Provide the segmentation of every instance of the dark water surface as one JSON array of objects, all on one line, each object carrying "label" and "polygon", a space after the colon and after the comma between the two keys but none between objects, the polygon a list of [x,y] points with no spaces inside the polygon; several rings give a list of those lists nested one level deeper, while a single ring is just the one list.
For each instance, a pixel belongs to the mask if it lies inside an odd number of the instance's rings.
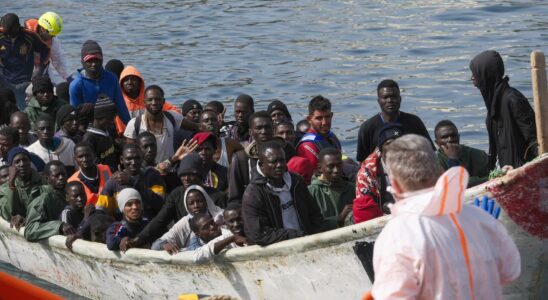
[{"label": "dark water surface", "polygon": [[[75,70],[80,67],[80,46],[86,39],[95,39],[102,45],[105,59],[119,58],[127,65],[135,65],[144,76],[147,84],[158,84],[164,88],[169,102],[180,103],[191,97],[203,102],[217,100],[230,104],[239,93],[248,93],[257,100],[259,109],[265,108],[272,99],[279,99],[287,103],[295,119],[304,117],[309,99],[321,93],[334,103],[334,131],[339,135],[346,153],[354,158],[358,129],[361,123],[378,112],[376,100],[376,84],[385,77],[398,80],[402,89],[402,110],[417,114],[423,119],[432,136],[435,124],[444,117],[453,120],[460,129],[462,142],[483,149],[487,149],[487,137],[484,121],[486,111],[479,91],[471,84],[468,64],[475,54],[493,48],[501,53],[512,85],[531,98],[531,87],[529,55],[533,49],[548,51],[548,1],[372,1],[146,1],[43,1],[0,0],[2,13],[15,12],[23,19],[35,17],[48,10],[58,12],[66,22],[60,38],[69,59],[69,66]],[[230,119],[233,105],[228,105]]]}]

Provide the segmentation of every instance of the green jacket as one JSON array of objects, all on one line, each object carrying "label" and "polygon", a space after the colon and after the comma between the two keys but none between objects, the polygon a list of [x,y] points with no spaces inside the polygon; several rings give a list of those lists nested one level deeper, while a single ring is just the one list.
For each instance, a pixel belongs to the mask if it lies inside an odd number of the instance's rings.
[{"label": "green jacket", "polygon": [[62,223],[59,219],[59,217],[67,203],[64,191],[59,191],[54,189],[50,186],[44,186],[44,193],[32,201],[30,205],[25,226],[24,236],[28,241],[33,242],[48,238],[54,235],[59,235]]},{"label": "green jacket", "polygon": [[[55,121],[56,119],[56,114],[59,108],[67,103],[61,100],[54,96],[54,98],[49,106],[45,107],[40,106],[34,95],[33,96],[24,111],[29,118],[31,125],[31,131],[35,131],[35,125],[36,121],[40,114],[45,113],[49,114]],[[58,124],[54,121],[54,127],[55,133],[58,129]]]},{"label": "green jacket", "polygon": [[314,176],[311,183],[308,187],[309,192],[317,202],[322,214],[324,218],[329,224],[331,228],[338,228],[337,219],[339,214],[344,206],[348,204],[352,204],[353,200],[355,197],[355,186],[353,183],[343,180],[335,184],[329,185],[325,182],[319,180],[317,176]]},{"label": "green jacket", "polygon": [[[468,184],[468,188],[482,183],[487,181],[490,172],[489,167],[489,157],[484,151],[466,146],[461,144],[459,155],[459,165],[463,166],[468,172],[470,177]],[[448,161],[448,157],[438,148],[437,153],[438,160],[441,166],[446,170],[449,168]]]},{"label": "green jacket", "polygon": [[9,187],[8,181],[0,186],[0,216],[7,221],[10,221],[12,216],[19,215],[25,217],[27,214],[27,210],[32,200],[38,197],[42,191],[42,179],[38,173],[34,170],[32,170],[31,180],[28,185],[24,185],[20,179],[15,179],[15,191],[12,191]]}]

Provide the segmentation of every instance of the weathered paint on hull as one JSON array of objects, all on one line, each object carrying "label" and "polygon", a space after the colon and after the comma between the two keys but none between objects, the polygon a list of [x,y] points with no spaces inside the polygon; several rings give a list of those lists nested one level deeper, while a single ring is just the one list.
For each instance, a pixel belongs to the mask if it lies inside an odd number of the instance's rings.
[{"label": "weathered paint on hull", "polygon": [[[246,299],[359,299],[371,286],[370,280],[352,248],[359,241],[373,241],[389,218],[385,217],[363,223],[320,234],[283,242],[263,248],[256,246],[230,250],[210,264],[195,265],[187,252],[172,256],[164,252],[137,249],[133,249],[124,254],[108,251],[105,245],[78,240],[74,245],[74,254],[64,247],[65,237],[56,236],[40,243],[27,243],[21,234],[9,228],[9,224],[0,218],[0,259],[6,261],[23,270],[82,295],[92,298],[135,299],[173,299],[181,293],[226,294]],[[548,155],[539,161],[519,169],[501,180],[506,183],[496,188],[488,188],[484,185],[468,190],[466,194],[469,202],[475,196],[492,193],[497,196],[503,209],[500,219],[516,242],[520,251],[522,260],[522,274],[518,280],[504,289],[505,299],[539,299],[548,294],[547,240],[538,235],[529,233],[531,227],[524,223],[516,224],[513,220],[524,220],[515,217],[514,206],[510,201],[524,201],[535,205],[533,211],[546,208],[548,197],[543,197],[542,184],[547,177],[545,172],[535,172],[536,168],[547,169]],[[517,184],[523,185],[521,178],[528,178],[529,198],[508,198],[516,195],[508,192],[522,189]],[[548,219],[536,220],[545,226]],[[539,193],[535,192],[530,186],[538,186]]]}]

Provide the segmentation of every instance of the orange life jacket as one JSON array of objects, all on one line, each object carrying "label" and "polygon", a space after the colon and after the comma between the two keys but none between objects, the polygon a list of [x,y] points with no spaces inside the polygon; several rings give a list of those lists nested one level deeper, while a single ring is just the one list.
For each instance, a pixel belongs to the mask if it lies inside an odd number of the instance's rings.
[{"label": "orange life jacket", "polygon": [[[52,39],[51,39],[47,41],[42,40],[42,39],[38,33],[37,28],[38,30],[38,19],[27,19],[24,24],[25,29],[34,33],[51,49],[52,43]],[[39,66],[40,64],[40,55],[37,53],[35,53],[35,66]],[[49,62],[51,57],[51,50],[49,54],[46,61]]]},{"label": "orange life jacket", "polygon": [[79,177],[80,171],[75,172],[68,180],[68,182],[78,181],[83,184],[87,199],[86,205],[91,204],[95,205],[98,199],[98,197],[101,193],[104,186],[106,182],[112,175],[110,168],[105,165],[99,164],[97,165],[99,176],[99,188],[98,193],[93,193],[85,183],[81,181]]}]

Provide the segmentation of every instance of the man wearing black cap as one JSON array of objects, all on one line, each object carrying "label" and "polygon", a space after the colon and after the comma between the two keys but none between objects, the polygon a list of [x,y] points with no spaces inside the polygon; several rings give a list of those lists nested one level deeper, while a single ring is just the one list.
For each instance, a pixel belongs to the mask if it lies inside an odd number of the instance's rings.
[{"label": "man wearing black cap", "polygon": [[386,123],[379,134],[377,147],[374,150],[362,163],[358,172],[356,182],[356,198],[354,202],[354,215],[355,223],[364,222],[360,217],[364,214],[360,212],[360,208],[365,208],[371,203],[375,203],[386,213],[390,213],[386,204],[395,202],[391,194],[387,192],[387,187],[390,183],[388,176],[384,170],[381,158],[383,148],[391,142],[404,134],[403,128],[400,124],[394,123]]},{"label": "man wearing black cap", "polygon": [[18,106],[20,110],[24,110],[26,106],[25,99],[25,91],[33,76],[34,64],[34,52],[40,53],[40,64],[41,68],[37,71],[37,74],[42,74],[46,65],[50,51],[49,47],[34,33],[26,30],[21,27],[18,15],[11,13],[2,16],[0,30],[0,87],[4,87],[12,89],[16,96]]},{"label": "man wearing black cap", "polygon": [[58,109],[56,116],[56,121],[58,130],[55,134],[56,137],[63,137],[72,140],[76,144],[82,140],[82,136],[79,131],[79,117],[76,111],[76,109],[69,104],[65,104]]},{"label": "man wearing black cap", "polygon": [[13,226],[18,230],[25,222],[25,218],[27,214],[27,210],[32,200],[38,197],[42,192],[42,181],[40,176],[36,171],[31,168],[31,160],[30,153],[22,147],[13,147],[8,154],[8,164],[12,167],[10,178],[8,182],[0,186],[0,216],[7,221],[10,221]]},{"label": "man wearing black cap", "polygon": [[193,99],[187,99],[182,106],[182,113],[185,118],[195,123],[200,123],[200,117],[202,110],[202,106],[197,100]]},{"label": "man wearing black cap", "polygon": [[252,139],[249,132],[249,120],[250,116],[254,113],[254,101],[252,97],[246,94],[242,94],[237,97],[234,106],[234,110],[235,124],[227,131],[227,136],[241,143],[243,147],[245,147],[250,144]]},{"label": "man wearing black cap", "polygon": [[[377,87],[378,102],[381,112],[365,121],[360,127],[358,135],[357,152],[357,161],[361,163],[367,156],[373,152],[376,146],[380,131],[386,123],[397,123],[402,125],[405,129],[405,133],[411,133],[421,135],[431,141],[431,139],[425,126],[422,121],[418,116],[400,111],[401,99],[400,91],[398,83],[391,79],[387,79],[380,82]],[[433,142],[432,146],[434,150]]]},{"label": "man wearing black cap", "polygon": [[153,242],[168,230],[167,227],[171,222],[175,223],[188,214],[184,204],[184,194],[187,188],[192,185],[201,185],[217,206],[226,207],[226,194],[210,187],[204,186],[203,183],[205,176],[202,171],[202,161],[200,157],[197,153],[191,153],[183,158],[180,163],[179,168],[177,173],[180,178],[182,185],[178,187],[169,194],[161,210],[137,236],[137,237],[130,242],[131,247],[136,247]]},{"label": "man wearing black cap", "polygon": [[103,55],[102,50],[98,43],[89,39],[83,45],[81,51],[81,61],[84,69],[79,69],[76,78],[70,83],[70,104],[76,107],[81,104],[87,103],[91,104],[95,104],[100,94],[105,94],[114,102],[118,112],[118,116],[125,125],[130,119],[130,115],[126,106],[117,77],[112,73],[103,69]]},{"label": "man wearing black cap", "polygon": [[94,120],[92,126],[89,127],[84,135],[82,140],[87,142],[92,146],[97,158],[97,163],[107,165],[110,167],[112,172],[118,170],[119,156],[119,151],[116,147],[114,140],[110,133],[111,130],[114,126],[114,117],[117,112],[117,106],[105,95],[100,95],[100,97],[95,104],[94,109]]},{"label": "man wearing black cap", "polygon": [[[31,128],[35,128],[36,118],[43,113],[49,114],[52,118],[56,118],[56,114],[60,107],[68,103],[58,99],[54,94],[54,87],[49,77],[45,75],[41,75],[34,78],[32,82],[32,91],[33,95],[24,111],[27,115],[31,123]],[[55,124],[56,131],[59,127]]]},{"label": "man wearing black cap", "polygon": [[287,107],[282,101],[278,100],[273,100],[268,106],[267,111],[270,116],[271,116],[274,126],[278,124],[283,121],[287,121],[292,122],[292,118],[290,113]]}]

